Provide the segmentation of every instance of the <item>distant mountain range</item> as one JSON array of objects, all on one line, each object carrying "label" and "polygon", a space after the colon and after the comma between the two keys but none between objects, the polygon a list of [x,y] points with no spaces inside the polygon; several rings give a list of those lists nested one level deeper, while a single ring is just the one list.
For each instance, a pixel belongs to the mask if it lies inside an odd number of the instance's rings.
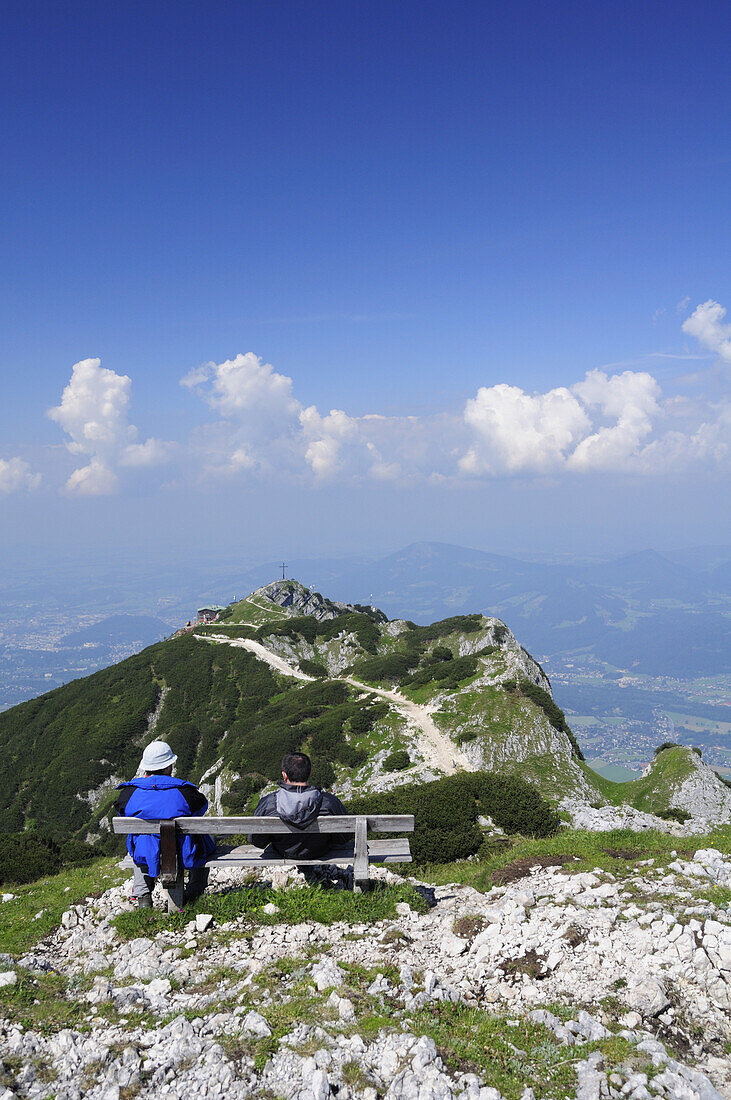
[{"label": "distant mountain range", "polygon": [[[420,542],[366,565],[341,561],[303,560],[290,563],[288,573],[311,587],[324,589],[335,599],[354,599],[380,607],[391,617],[402,617],[420,623],[475,610],[498,616],[513,627],[531,650],[547,657],[584,650],[612,667],[652,675],[687,677],[720,674],[729,671],[729,613],[731,609],[731,560],[715,560],[705,569],[674,561],[652,550],[597,563],[549,564],[525,561],[448,544]],[[278,567],[273,563],[245,572],[239,579],[241,587],[256,587],[271,580]]]},{"label": "distant mountain range", "polygon": [[[338,599],[379,606],[391,617],[402,617],[420,624],[477,610],[504,619],[530,650],[556,668],[556,661],[593,662],[607,677],[624,670],[652,677],[713,677],[729,672],[729,612],[731,608],[731,548],[704,548],[666,555],[651,550],[602,561],[527,561],[450,544],[419,542],[376,560],[334,559],[299,559],[288,562],[287,574]],[[45,578],[42,593],[31,576],[0,578],[0,609],[4,636],[0,643],[0,709],[106,664],[162,637],[191,617],[205,603],[225,604],[281,575],[281,564],[273,561],[253,567],[202,563],[186,569],[178,564],[166,571],[162,588],[158,566],[127,578],[104,573],[86,578],[62,570],[56,578]],[[80,629],[57,631],[50,646],[46,640],[51,621],[73,623],[98,613],[100,622]]]}]

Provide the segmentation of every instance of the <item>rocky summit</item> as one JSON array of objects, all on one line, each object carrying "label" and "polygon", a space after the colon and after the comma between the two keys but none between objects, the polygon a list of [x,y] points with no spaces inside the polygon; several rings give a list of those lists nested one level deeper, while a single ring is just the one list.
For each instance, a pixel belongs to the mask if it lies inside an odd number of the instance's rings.
[{"label": "rocky summit", "polygon": [[[65,910],[58,928],[23,956],[0,958],[2,1100],[125,1100],[129,1098],[280,1097],[284,1100],[594,1100],[609,1098],[707,1100],[731,1097],[731,929],[722,900],[731,886],[731,857],[711,847],[628,864],[622,875],[600,867],[578,870],[568,856],[510,862],[485,891],[460,883],[431,884],[380,870],[372,893],[359,898],[332,881],[328,891],[307,885],[295,870],[277,870],[266,883],[220,869],[193,913],[170,917],[133,911],[126,882]],[[325,923],[291,916],[310,899],[340,897],[355,907],[349,919]],[[397,890],[410,892],[384,917],[373,906]],[[54,991],[54,1009],[42,1010],[49,988]],[[9,895],[3,909],[23,900]],[[238,916],[234,901],[248,899]]]}]

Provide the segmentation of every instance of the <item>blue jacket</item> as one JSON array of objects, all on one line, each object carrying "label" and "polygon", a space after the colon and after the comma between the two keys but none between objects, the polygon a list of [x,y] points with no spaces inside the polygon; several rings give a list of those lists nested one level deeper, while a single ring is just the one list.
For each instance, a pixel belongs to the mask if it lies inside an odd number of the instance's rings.
[{"label": "blue jacket", "polygon": [[[121,793],[114,804],[119,816],[131,816],[151,820],[204,815],[208,807],[207,800],[193,784],[171,776],[161,775],[150,775],[136,778],[117,787]],[[127,849],[134,862],[153,878],[158,877],[160,870],[160,845],[159,836],[151,834],[129,834],[127,838]],[[194,837],[186,836],[182,838],[180,854],[184,868],[202,867],[215,850],[215,843],[211,837],[203,835]]]}]

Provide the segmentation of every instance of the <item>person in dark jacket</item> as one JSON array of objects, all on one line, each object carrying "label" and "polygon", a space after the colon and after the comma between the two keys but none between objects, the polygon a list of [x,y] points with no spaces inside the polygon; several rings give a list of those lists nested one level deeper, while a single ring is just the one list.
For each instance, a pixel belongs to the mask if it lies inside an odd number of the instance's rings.
[{"label": "person in dark jacket", "polygon": [[[113,806],[120,816],[133,816],[143,819],[169,819],[177,817],[204,815],[208,807],[207,800],[194,784],[172,776],[173,766],[177,758],[167,743],[155,740],[145,748],[140,766],[141,775],[117,787],[120,793]],[[158,834],[128,834],[127,849],[134,862],[133,890],[139,908],[152,908],[151,894],[160,871],[160,842]],[[208,878],[205,862],[215,850],[215,843],[210,836],[193,837],[184,835],[179,853],[184,867],[189,871],[189,880],[185,895],[185,901],[193,900],[205,890]]]},{"label": "person in dark jacket", "polygon": [[[255,816],[275,816],[299,829],[305,828],[321,816],[347,816],[347,811],[337,797],[308,784],[311,771],[311,760],[305,753],[294,752],[286,755],[282,761],[282,779],[277,790],[261,798],[254,812]],[[270,844],[279,855],[291,859],[312,859],[325,858],[330,849],[348,842],[353,837],[339,834],[285,834],[275,835],[252,832],[249,836],[249,842],[262,849]]]}]

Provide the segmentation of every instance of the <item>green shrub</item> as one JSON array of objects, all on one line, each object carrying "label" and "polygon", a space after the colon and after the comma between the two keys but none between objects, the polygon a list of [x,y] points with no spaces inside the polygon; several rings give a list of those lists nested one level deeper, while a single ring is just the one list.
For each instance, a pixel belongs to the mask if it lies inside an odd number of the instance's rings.
[{"label": "green shrub", "polygon": [[358,748],[347,743],[345,743],[338,748],[337,760],[345,766],[352,769],[359,767],[368,760],[368,751]]},{"label": "green shrub", "polygon": [[353,606],[356,611],[367,616],[377,623],[384,623],[388,622],[388,619],[384,612],[377,608],[368,605],[354,604]]},{"label": "green shrub", "polygon": [[423,644],[453,633],[460,633],[467,634],[474,633],[482,629],[484,622],[481,614],[453,616],[425,626],[418,626],[409,622],[411,640]]},{"label": "green shrub", "polygon": [[233,782],[227,793],[223,796],[223,805],[224,813],[228,815],[235,815],[246,816],[253,801],[253,797],[268,783],[266,777],[255,772],[241,777]]},{"label": "green shrub", "polygon": [[664,820],[675,821],[681,824],[685,824],[692,816],[689,812],[683,810],[675,807],[670,807],[666,809],[658,811],[656,816],[657,816]]},{"label": "green shrub", "polygon": [[414,814],[415,828],[411,842],[411,851],[416,862],[450,862],[476,853],[482,844],[482,833],[476,820],[480,814],[486,815],[507,832],[535,836],[548,836],[556,832],[560,824],[558,816],[534,786],[518,776],[501,776],[486,772],[455,774],[426,784],[406,784],[388,792],[366,795],[349,803],[350,813],[397,814]]},{"label": "green shrub", "polygon": [[307,675],[319,678],[325,678],[328,674],[327,670],[322,663],[311,659],[304,658],[299,660],[299,667],[302,672]]},{"label": "green shrub", "polygon": [[446,690],[456,690],[459,686],[460,682],[475,675],[478,669],[478,659],[474,655],[458,658],[450,658],[421,668],[411,675],[404,678],[402,682],[404,686],[422,686],[435,681]]},{"label": "green shrub", "polygon": [[63,865],[76,865],[90,861],[99,856],[100,852],[97,846],[86,843],[80,840],[70,840],[60,845],[60,854]]},{"label": "green shrub", "polygon": [[400,683],[418,662],[418,657],[395,653],[379,657],[375,657],[357,662],[353,665],[350,671],[353,675],[370,682],[381,682]]},{"label": "green shrub", "polygon": [[329,759],[323,758],[312,756],[312,770],[311,783],[316,786],[322,789],[330,789],[334,785],[336,778],[334,769]]},{"label": "green shrub", "polygon": [[361,706],[352,716],[350,720],[350,731],[353,736],[362,736],[368,733],[378,721],[387,715],[389,711],[388,703],[381,702],[365,707]]},{"label": "green shrub", "polygon": [[669,741],[665,741],[656,747],[653,754],[655,757],[667,749],[679,747],[681,746],[676,742],[671,741],[667,740]]},{"label": "green shrub", "polygon": [[469,857],[477,852],[482,842],[482,833],[476,822],[463,828],[456,827],[451,830],[436,830],[420,833],[418,840],[414,845],[415,859],[421,863],[448,863]]},{"label": "green shrub", "polygon": [[388,772],[394,772],[404,770],[411,766],[411,760],[407,750],[396,750],[386,757],[383,764],[384,770]]},{"label": "green shrub", "polygon": [[349,689],[345,682],[334,680],[326,683],[312,683],[301,689],[298,694],[306,699],[307,705],[330,706],[343,703],[348,699]]},{"label": "green shrub", "polygon": [[493,633],[496,645],[501,646],[508,634],[508,628],[503,622],[497,622],[494,628]]},{"label": "green shrub", "polygon": [[437,645],[426,658],[424,663],[430,663],[429,664],[452,660],[454,656],[453,651],[446,646]]},{"label": "green shrub", "polygon": [[516,775],[501,776],[489,773],[480,773],[480,781],[473,787],[481,814],[489,817],[501,828],[507,832],[537,837],[555,835],[560,825],[559,815],[531,783]]},{"label": "green shrub", "polygon": [[318,625],[314,617],[307,615],[288,618],[280,622],[263,624],[256,632],[258,638],[262,640],[268,637],[288,637],[294,640],[301,636],[311,644],[315,641]]},{"label": "green shrub", "polygon": [[21,884],[34,881],[42,877],[56,873],[62,865],[63,861],[58,845],[46,836],[30,833],[8,834],[0,836],[0,883]]}]

